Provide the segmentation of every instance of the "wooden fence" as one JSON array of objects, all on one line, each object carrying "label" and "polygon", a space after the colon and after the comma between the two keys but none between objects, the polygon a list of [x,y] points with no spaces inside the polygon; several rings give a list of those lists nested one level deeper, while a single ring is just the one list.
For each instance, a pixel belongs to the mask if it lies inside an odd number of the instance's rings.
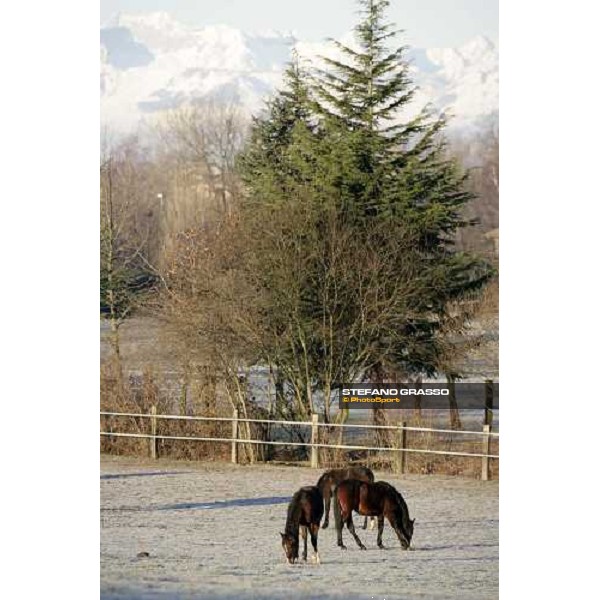
[{"label": "wooden fence", "polygon": [[[341,424],[319,422],[319,414],[312,415],[312,421],[295,421],[240,418],[237,410],[233,411],[233,417],[202,417],[196,416],[158,415],[153,405],[150,413],[126,413],[101,411],[100,416],[150,418],[150,433],[129,433],[110,431],[100,431],[100,436],[136,438],[147,438],[150,442],[150,454],[153,459],[158,459],[158,440],[163,439],[223,443],[231,443],[231,463],[238,463],[238,444],[248,444],[310,447],[311,468],[319,468],[319,448],[389,452],[396,453],[395,468],[396,473],[405,473],[405,458],[408,453],[481,458],[481,480],[490,479],[490,460],[499,458],[498,454],[490,454],[490,442],[493,437],[499,437],[498,433],[492,432],[490,423],[483,424],[483,431],[443,429],[407,426],[404,420],[397,425]],[[460,452],[407,447],[406,434],[410,431],[477,436],[481,437],[481,452]],[[318,431],[321,427],[376,430],[390,430],[396,433],[394,446],[390,447],[321,443]],[[214,421],[231,422],[231,437],[211,437],[163,435],[158,432],[158,420]],[[310,428],[311,435],[308,443],[279,440],[262,440],[240,438],[240,430],[239,426],[241,422],[293,426]]]}]

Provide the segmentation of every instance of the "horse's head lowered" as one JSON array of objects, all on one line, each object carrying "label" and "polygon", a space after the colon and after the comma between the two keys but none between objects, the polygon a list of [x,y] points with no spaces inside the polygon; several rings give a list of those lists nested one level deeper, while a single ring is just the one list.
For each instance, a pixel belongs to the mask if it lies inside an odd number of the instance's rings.
[{"label": "horse's head lowered", "polygon": [[405,550],[409,548],[413,536],[415,519],[407,519],[407,525],[399,528],[399,536],[401,547]]},{"label": "horse's head lowered", "polygon": [[280,533],[282,540],[282,546],[288,563],[292,564],[298,560],[299,542],[298,538],[290,534],[286,533]]}]

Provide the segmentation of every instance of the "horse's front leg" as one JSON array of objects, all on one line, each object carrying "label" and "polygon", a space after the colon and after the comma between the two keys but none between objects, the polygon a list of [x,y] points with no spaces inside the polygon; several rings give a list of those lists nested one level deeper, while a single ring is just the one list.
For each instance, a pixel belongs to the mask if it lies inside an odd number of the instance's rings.
[{"label": "horse's front leg", "polygon": [[364,521],[362,528],[364,530],[366,530],[368,525],[368,521],[369,517],[367,516],[365,516]]},{"label": "horse's front leg", "polygon": [[318,535],[319,527],[318,523],[311,523],[310,527],[311,543],[313,547],[315,553],[313,558],[317,564],[320,564],[320,557],[318,551]]},{"label": "horse's front leg", "polygon": [[385,548],[382,542],[382,535],[384,527],[384,518],[383,514],[382,514],[377,517],[378,530],[377,539],[377,545],[380,549],[384,549]]},{"label": "horse's front leg", "polygon": [[361,549],[362,550],[366,550],[366,548],[356,533],[352,519],[351,513],[346,523],[349,530],[353,536],[357,544]]},{"label": "horse's front leg", "polygon": [[303,541],[303,561],[307,561],[307,528],[304,526],[300,526],[300,531]]}]

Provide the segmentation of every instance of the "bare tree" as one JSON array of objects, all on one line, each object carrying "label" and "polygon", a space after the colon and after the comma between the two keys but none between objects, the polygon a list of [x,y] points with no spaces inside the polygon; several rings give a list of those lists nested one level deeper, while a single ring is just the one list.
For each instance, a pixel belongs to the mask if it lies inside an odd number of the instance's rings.
[{"label": "bare tree", "polygon": [[411,255],[414,245],[407,232],[382,223],[359,235],[356,227],[344,223],[334,206],[326,207],[319,203],[297,202],[276,206],[253,206],[224,220],[219,226],[191,232],[182,238],[167,275],[169,293],[163,296],[163,313],[168,321],[179,329],[181,339],[187,339],[190,347],[211,357],[236,394],[242,410],[246,410],[244,392],[238,389],[236,378],[243,370],[255,365],[271,366],[279,400],[276,410],[286,418],[305,418],[321,411],[327,423],[333,421],[333,383],[359,379],[377,363],[397,361],[399,348],[408,342],[408,330],[413,316],[411,307],[423,293],[423,284]]},{"label": "bare tree", "polygon": [[128,139],[114,146],[107,142],[103,144],[100,169],[100,200],[101,312],[107,316],[111,330],[111,344],[120,369],[121,359],[119,330],[122,323],[130,314],[135,305],[138,294],[150,284],[153,278],[152,255],[152,235],[156,224],[152,204],[142,184],[144,177],[144,165],[139,153],[136,139]]},{"label": "bare tree", "polygon": [[161,148],[177,165],[203,194],[214,203],[221,213],[231,215],[232,209],[240,194],[240,185],[235,169],[236,157],[243,144],[247,121],[239,107],[234,104],[225,104],[212,101],[207,101],[169,112],[163,121],[157,125],[156,131]]},{"label": "bare tree", "polygon": [[475,196],[466,208],[466,216],[476,221],[476,225],[464,229],[458,232],[458,241],[460,246],[470,250],[483,251],[491,261],[497,260],[497,247],[490,235],[485,235],[491,232],[497,232],[499,225],[499,136],[496,128],[491,127],[478,136],[455,142],[453,146],[453,152],[470,171],[468,186]]}]

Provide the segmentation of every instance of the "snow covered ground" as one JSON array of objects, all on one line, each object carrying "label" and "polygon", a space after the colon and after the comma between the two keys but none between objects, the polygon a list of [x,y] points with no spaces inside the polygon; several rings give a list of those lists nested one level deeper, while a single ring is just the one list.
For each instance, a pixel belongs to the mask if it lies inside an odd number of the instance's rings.
[{"label": "snow covered ground", "polygon": [[386,521],[384,535],[385,550],[376,549],[376,532],[356,530],[369,550],[361,552],[345,529],[344,536],[348,551],[337,549],[333,524],[318,536],[322,564],[285,564],[278,531],[283,530],[289,498],[300,486],[315,483],[320,472],[300,467],[268,466],[238,466],[221,463],[152,462],[142,459],[103,456],[101,462],[101,594],[104,599],[156,600],[198,598],[233,599],[311,598],[419,599],[458,598],[479,600],[498,597],[498,481],[485,482],[438,476],[394,476],[377,472],[375,477],[389,481],[401,491],[408,503],[411,517],[416,517],[413,551],[403,551]]}]

